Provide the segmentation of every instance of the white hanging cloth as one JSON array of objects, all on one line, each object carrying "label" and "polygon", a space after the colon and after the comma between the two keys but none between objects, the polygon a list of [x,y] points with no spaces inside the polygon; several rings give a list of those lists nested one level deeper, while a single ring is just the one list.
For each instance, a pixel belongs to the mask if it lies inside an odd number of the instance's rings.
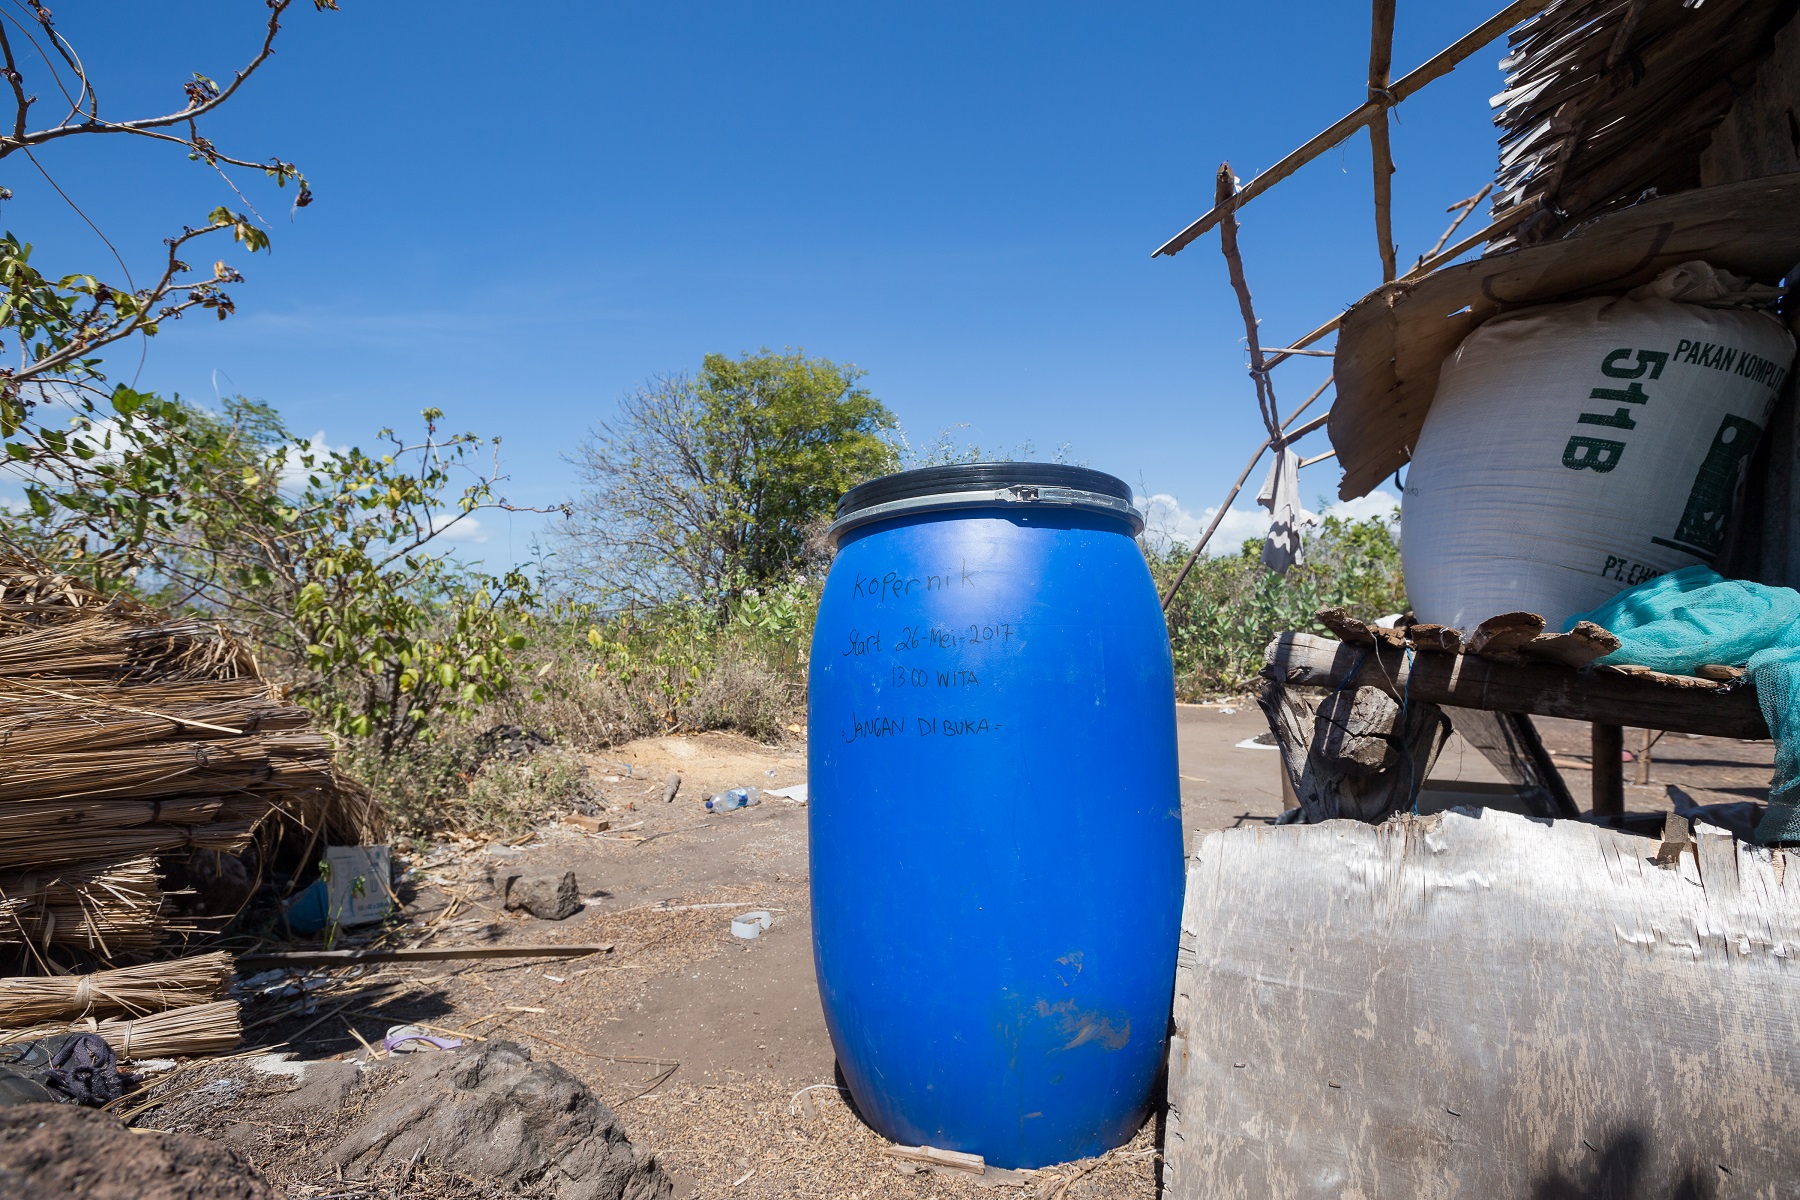
[{"label": "white hanging cloth", "polygon": [[1257,498],[1257,503],[1270,510],[1271,522],[1261,555],[1261,564],[1284,576],[1290,566],[1303,563],[1302,529],[1317,524],[1317,518],[1300,506],[1298,479],[1300,460],[1296,452],[1284,446],[1277,453]]}]

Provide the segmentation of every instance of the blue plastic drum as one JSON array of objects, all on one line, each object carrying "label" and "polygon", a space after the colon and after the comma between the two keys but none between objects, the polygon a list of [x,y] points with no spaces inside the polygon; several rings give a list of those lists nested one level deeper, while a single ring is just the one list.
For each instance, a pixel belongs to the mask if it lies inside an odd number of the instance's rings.
[{"label": "blue plastic drum", "polygon": [[810,665],[810,843],[815,962],[826,1021],[841,1068],[860,1113],[888,1139],[979,1154],[999,1167],[1031,1167],[1101,1153],[1130,1139],[1146,1116],[1163,1062],[1178,939],[1182,861],[1171,653],[1156,591],[1134,536],[1143,526],[1124,482],[1100,472],[1052,464],[988,463],[917,470],[863,484],[844,497],[832,532],[838,546],[818,615]]}]

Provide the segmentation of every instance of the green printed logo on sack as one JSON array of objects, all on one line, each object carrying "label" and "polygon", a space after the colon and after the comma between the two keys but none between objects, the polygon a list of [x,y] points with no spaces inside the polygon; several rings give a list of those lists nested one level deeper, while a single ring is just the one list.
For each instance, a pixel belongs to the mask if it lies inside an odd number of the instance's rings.
[{"label": "green printed logo on sack", "polygon": [[1794,339],[1772,314],[1738,305],[1772,291],[1696,264],[1685,264],[1629,295],[1537,307],[1498,317],[1477,329],[1444,365],[1436,398],[1412,457],[1403,501],[1402,550],[1410,599],[1420,619],[1468,628],[1501,611],[1536,611],[1553,624],[1657,575],[1714,558],[1721,550],[1757,439],[1795,357]]}]

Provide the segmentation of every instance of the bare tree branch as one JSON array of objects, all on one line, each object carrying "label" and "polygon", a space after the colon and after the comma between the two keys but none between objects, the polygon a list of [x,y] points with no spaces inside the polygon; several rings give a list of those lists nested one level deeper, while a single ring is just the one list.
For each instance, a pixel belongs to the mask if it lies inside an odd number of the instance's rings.
[{"label": "bare tree branch", "polygon": [[[235,93],[271,56],[282,16],[294,0],[267,0],[271,11],[261,48],[252,60],[235,74],[227,85],[190,102],[183,110],[165,115],[121,122],[102,121],[97,115],[97,99],[88,120],[77,124],[63,123],[33,132],[16,131],[11,137],[0,137],[0,158],[26,146],[40,145],[60,138],[80,134],[109,132],[120,133],[140,133],[186,122],[190,123],[226,103]],[[72,62],[86,87],[87,77],[78,64]]]}]

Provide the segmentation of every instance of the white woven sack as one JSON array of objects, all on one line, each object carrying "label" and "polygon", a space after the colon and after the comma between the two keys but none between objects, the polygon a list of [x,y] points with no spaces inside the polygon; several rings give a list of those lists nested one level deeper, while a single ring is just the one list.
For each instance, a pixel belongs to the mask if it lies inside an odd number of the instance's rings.
[{"label": "white woven sack", "polygon": [[1552,629],[1631,585],[1717,556],[1756,439],[1795,356],[1795,339],[1774,316],[1758,310],[1707,306],[1760,298],[1773,292],[1696,263],[1685,264],[1626,296],[1541,306],[1494,318],[1470,334],[1442,369],[1439,388],[1411,458],[1402,503],[1402,557],[1408,595],[1418,620],[1471,629],[1488,617],[1517,610],[1541,614]]}]

